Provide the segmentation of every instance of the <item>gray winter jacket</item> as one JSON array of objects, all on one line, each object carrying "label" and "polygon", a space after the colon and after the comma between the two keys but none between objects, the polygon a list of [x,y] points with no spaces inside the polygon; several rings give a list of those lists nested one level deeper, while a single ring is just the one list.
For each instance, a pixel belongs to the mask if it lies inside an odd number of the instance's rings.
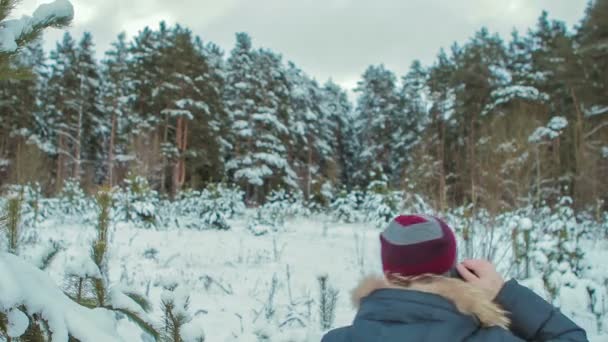
[{"label": "gray winter jacket", "polygon": [[527,288],[512,280],[506,283],[495,300],[500,306],[488,299],[483,299],[483,295],[469,285],[459,280],[447,278],[440,284],[413,286],[406,289],[388,284],[383,278],[368,278],[354,291],[353,300],[359,309],[352,325],[331,331],[323,337],[322,342],[381,342],[436,341],[502,341],[506,342],[527,341],[568,341],[572,342],[587,341],[586,333],[558,310]]}]

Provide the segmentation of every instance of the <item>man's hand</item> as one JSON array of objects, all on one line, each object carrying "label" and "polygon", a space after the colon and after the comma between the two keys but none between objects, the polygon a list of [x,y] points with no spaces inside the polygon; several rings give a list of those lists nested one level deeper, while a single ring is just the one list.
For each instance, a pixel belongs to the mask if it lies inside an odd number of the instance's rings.
[{"label": "man's hand", "polygon": [[486,260],[474,259],[470,259],[456,265],[457,270],[465,281],[478,288],[483,290],[489,294],[491,299],[495,299],[498,294],[504,285],[504,279],[496,270],[493,264]]}]

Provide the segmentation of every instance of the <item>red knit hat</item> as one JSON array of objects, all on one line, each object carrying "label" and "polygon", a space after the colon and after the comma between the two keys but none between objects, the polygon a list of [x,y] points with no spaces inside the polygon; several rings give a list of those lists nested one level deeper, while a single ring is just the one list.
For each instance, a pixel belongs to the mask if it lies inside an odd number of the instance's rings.
[{"label": "red knit hat", "polygon": [[457,255],[455,235],[450,227],[443,221],[435,217],[423,215],[403,215],[395,218],[380,235],[381,247],[381,255],[384,273],[394,273],[406,276],[414,276],[428,273],[435,274],[446,274],[455,264]]}]

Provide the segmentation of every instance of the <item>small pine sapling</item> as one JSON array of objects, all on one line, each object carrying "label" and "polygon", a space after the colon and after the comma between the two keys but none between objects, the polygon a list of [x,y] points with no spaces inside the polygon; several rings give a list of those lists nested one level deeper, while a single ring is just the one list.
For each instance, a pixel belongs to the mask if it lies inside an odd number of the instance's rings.
[{"label": "small pine sapling", "polygon": [[359,215],[358,210],[359,205],[357,199],[356,193],[352,192],[349,193],[346,189],[342,189],[338,195],[334,197],[332,202],[329,207],[331,213],[335,220],[339,222],[346,223],[353,223],[359,220]]},{"label": "small pine sapling", "polygon": [[0,337],[2,337],[4,339],[8,340],[8,318],[5,313],[4,313],[0,311]]},{"label": "small pine sapling", "polygon": [[263,307],[258,311],[254,309],[255,315],[253,322],[254,324],[263,313],[264,317],[267,321],[271,321],[274,317],[276,312],[275,298],[277,293],[278,287],[278,279],[276,274],[273,274],[273,277],[270,286],[268,290],[268,294],[265,301],[263,303]]},{"label": "small pine sapling", "polygon": [[136,324],[156,341],[160,341],[160,334],[146,316],[151,306],[145,298],[137,293],[120,291],[116,288],[108,289],[108,269],[107,256],[109,244],[109,239],[113,200],[113,194],[108,188],[98,192],[96,199],[98,209],[97,236],[92,242],[90,258],[87,258],[72,268],[71,277],[71,290],[68,296],[81,305],[91,308],[99,307],[120,313]]},{"label": "small pine sapling", "polygon": [[[184,342],[184,326],[192,320],[192,318],[188,311],[189,310],[190,298],[183,289],[177,287],[177,285],[172,285],[165,288],[161,298],[161,305],[163,316],[164,325],[163,330],[163,341],[172,342]],[[204,341],[204,336],[198,336],[193,339],[198,339]]]},{"label": "small pine sapling", "polygon": [[67,179],[64,184],[61,192],[59,196],[60,200],[60,209],[62,213],[72,216],[83,215],[92,208],[90,198],[87,197],[78,180],[74,179]]},{"label": "small pine sapling", "polygon": [[274,316],[276,312],[275,303],[275,298],[277,293],[278,285],[278,279],[276,275],[277,274],[274,274],[272,280],[270,288],[268,294],[267,302],[264,311],[266,320],[271,320]]},{"label": "small pine sapling", "polygon": [[5,229],[8,253],[17,254],[19,245],[21,232],[22,202],[22,194],[10,197],[5,204],[5,215],[0,218],[0,228]]},{"label": "small pine sapling", "polygon": [[52,241],[50,246],[46,252],[42,257],[38,265],[41,270],[43,270],[47,269],[55,258],[63,249],[63,248],[58,242],[54,241]]},{"label": "small pine sapling", "polygon": [[525,272],[524,277],[529,278],[531,274],[530,265],[531,263],[530,256],[532,252],[532,239],[531,232],[533,227],[532,222],[529,218],[525,218],[520,221],[520,228],[523,232],[524,250],[522,254],[524,258],[525,266]]},{"label": "small pine sapling", "polygon": [[100,270],[102,277],[93,279],[93,284],[96,298],[99,306],[103,306],[106,305],[106,295],[107,291],[104,283],[104,277],[107,273],[107,266],[106,257],[108,246],[108,238],[110,223],[110,214],[113,202],[112,192],[108,191],[100,191],[96,197],[97,204],[99,208],[99,213],[97,227],[97,238],[93,242],[91,255],[94,262]]},{"label": "small pine sapling", "polygon": [[319,309],[320,319],[320,326],[322,330],[329,330],[332,326],[334,322],[335,318],[335,312],[339,291],[331,286],[328,279],[328,275],[321,275],[317,277],[319,285],[320,293]]},{"label": "small pine sapling", "polygon": [[364,201],[362,207],[365,213],[365,220],[380,228],[384,227],[397,213],[400,202],[398,198],[404,196],[400,193],[391,191],[386,180],[378,180],[370,183],[368,186]]},{"label": "small pine sapling", "polygon": [[282,328],[286,326],[293,326],[295,325],[301,328],[305,327],[306,325],[303,318],[301,312],[297,309],[302,306],[302,301],[296,301],[293,296],[291,286],[291,273],[289,263],[286,267],[286,283],[288,298],[289,302],[287,306],[287,314],[283,322],[279,324],[279,328]]},{"label": "small pine sapling", "polygon": [[132,222],[141,223],[147,228],[156,227],[159,222],[159,218],[157,214],[157,209],[159,205],[159,198],[158,193],[151,188],[146,178],[136,175],[130,174],[125,181],[126,186],[124,190],[121,194],[120,204],[118,208],[122,219],[127,222]]}]

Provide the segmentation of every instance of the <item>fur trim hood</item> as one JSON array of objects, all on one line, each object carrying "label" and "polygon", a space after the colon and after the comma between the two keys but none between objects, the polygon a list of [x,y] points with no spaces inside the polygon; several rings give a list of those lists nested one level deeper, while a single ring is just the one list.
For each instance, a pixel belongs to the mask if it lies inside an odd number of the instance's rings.
[{"label": "fur trim hood", "polygon": [[352,300],[355,308],[359,308],[362,299],[377,290],[384,289],[390,289],[413,290],[438,295],[448,300],[455,305],[460,313],[473,316],[477,318],[483,327],[500,327],[508,330],[510,321],[505,311],[482,291],[459,279],[440,276],[426,276],[411,278],[403,278],[395,276],[395,281],[390,281],[381,276],[368,276],[362,280],[358,286],[352,292]]}]

